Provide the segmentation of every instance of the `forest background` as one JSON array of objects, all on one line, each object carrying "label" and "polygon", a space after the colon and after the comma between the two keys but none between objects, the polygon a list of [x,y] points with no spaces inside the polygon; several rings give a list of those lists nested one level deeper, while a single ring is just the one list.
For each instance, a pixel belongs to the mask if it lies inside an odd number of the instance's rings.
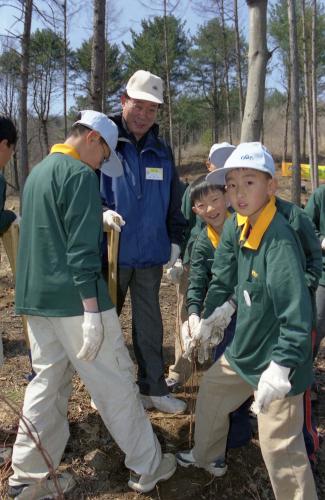
[{"label": "forest background", "polygon": [[[75,0],[12,0],[8,2],[0,2],[0,111],[10,116],[19,125],[22,68],[26,39],[26,16],[30,8],[30,34],[26,84],[27,102],[27,151],[22,152],[19,148],[6,172],[8,183],[14,189],[18,191],[22,184],[18,161],[25,163],[27,173],[49,150],[53,143],[63,140],[68,127],[82,108],[96,108],[96,89],[93,82],[94,70],[93,52],[95,43],[94,34],[104,8],[105,40],[96,48],[100,53],[100,66],[96,73],[101,82],[100,109],[108,114],[120,110],[119,98],[130,75],[139,68],[148,70],[161,76],[165,82],[166,102],[159,113],[160,132],[171,145],[178,166],[193,159],[204,159],[212,143],[225,140],[235,144],[239,142],[247,88],[248,56],[248,2],[243,0],[162,0],[121,2],[97,0],[88,3]],[[290,76],[288,0],[268,1],[268,24],[267,28],[268,60],[263,123],[261,138],[278,160],[291,158],[290,126]],[[295,1],[298,50],[300,109],[301,161],[308,161],[308,118],[306,94],[307,79],[312,73],[312,62],[315,66],[317,86],[316,93],[318,128],[318,159],[321,163],[325,153],[324,114],[325,52],[325,3],[318,0],[315,49],[316,61],[312,61],[312,18],[314,1]],[[139,22],[135,22],[133,16],[142,17]]]}]

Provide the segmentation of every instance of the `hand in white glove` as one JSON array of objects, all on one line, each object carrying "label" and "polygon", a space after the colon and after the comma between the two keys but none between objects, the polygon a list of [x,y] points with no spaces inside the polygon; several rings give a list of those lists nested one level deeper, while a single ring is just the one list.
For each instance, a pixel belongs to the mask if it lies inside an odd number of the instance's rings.
[{"label": "hand in white glove", "polygon": [[182,337],[183,351],[184,351],[182,357],[190,360],[193,351],[196,345],[195,333],[200,323],[200,319],[198,315],[194,313],[192,313],[187,321],[183,323],[181,333]]},{"label": "hand in white glove", "polygon": [[266,412],[269,406],[272,401],[284,398],[291,388],[291,384],[289,381],[290,368],[284,367],[279,365],[273,361],[271,361],[268,367],[261,375],[255,395],[255,400],[252,406],[252,410],[257,414]]},{"label": "hand in white glove", "polygon": [[106,210],[103,214],[103,222],[104,228],[105,230],[105,226],[109,228],[113,229],[119,232],[121,231],[121,227],[119,226],[124,226],[125,222],[121,215],[116,212],[112,210]]},{"label": "hand in white glove", "polygon": [[82,325],[83,335],[83,345],[78,354],[76,358],[87,361],[91,361],[95,359],[97,355],[103,340],[103,327],[101,317],[101,313],[98,312],[94,313],[88,312],[84,312],[84,320]]},{"label": "hand in white glove", "polygon": [[202,364],[209,359],[209,347],[210,343],[208,339],[207,341],[203,342],[202,341],[200,345],[198,348],[197,353],[198,361],[201,365]]},{"label": "hand in white glove", "polygon": [[325,239],[324,237],[321,243],[321,247],[324,251],[325,249]]},{"label": "hand in white glove", "polygon": [[221,306],[216,308],[210,316],[205,320],[207,324],[213,323],[214,324],[219,327],[223,329],[227,328],[236,309],[235,308],[229,301],[227,301]]},{"label": "hand in white glove", "polygon": [[15,219],[12,223],[13,225],[17,225],[20,226],[21,221],[21,217],[20,215],[15,213],[16,217]]},{"label": "hand in white glove", "polygon": [[183,267],[181,259],[177,259],[173,267],[169,268],[166,269],[166,277],[173,283],[177,284],[180,282],[180,278],[183,273]]},{"label": "hand in white glove", "polygon": [[166,269],[172,268],[176,262],[177,259],[179,258],[181,250],[179,245],[174,243],[172,243],[171,246],[171,251],[169,260],[165,266]]}]

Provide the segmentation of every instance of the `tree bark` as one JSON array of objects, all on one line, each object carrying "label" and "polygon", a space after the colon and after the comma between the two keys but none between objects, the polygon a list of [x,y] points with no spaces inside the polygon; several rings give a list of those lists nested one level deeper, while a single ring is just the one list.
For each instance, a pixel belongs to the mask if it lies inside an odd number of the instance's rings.
[{"label": "tree bark", "polygon": [[265,92],[265,83],[266,67],[269,54],[267,48],[266,35],[267,13],[267,0],[246,0],[249,7],[249,42],[248,65],[248,79],[246,101],[240,142],[255,141],[260,141],[263,119],[264,102]]},{"label": "tree bark", "polygon": [[91,59],[91,74],[90,93],[92,108],[97,111],[102,111],[103,93],[103,72],[105,41],[105,22],[106,0],[94,0],[93,29],[92,54]]},{"label": "tree bark", "polygon": [[239,112],[240,122],[242,122],[243,118],[244,105],[243,88],[242,82],[241,63],[240,37],[239,32],[238,9],[238,0],[234,0],[234,25],[236,37],[236,58],[237,76],[237,80],[239,96]]},{"label": "tree bark", "polygon": [[33,4],[33,0],[25,0],[23,4],[23,8],[24,28],[21,45],[22,52],[21,61],[21,82],[20,89],[19,124],[19,134],[20,138],[19,147],[19,181],[20,197],[22,197],[23,188],[29,172],[28,146],[27,127],[28,116],[27,109],[28,79],[29,75],[30,36]]},{"label": "tree bark", "polygon": [[310,166],[311,177],[313,189],[315,184],[314,179],[313,144],[312,128],[311,115],[311,94],[309,74],[308,65],[307,42],[306,24],[305,7],[305,0],[302,0],[302,24],[303,46],[303,56],[304,78],[304,87],[305,93],[304,98],[305,104],[307,128],[308,140],[308,154]]},{"label": "tree bark", "polygon": [[300,134],[299,111],[299,78],[298,55],[297,33],[296,26],[296,9],[295,0],[287,0],[288,10],[289,34],[290,57],[291,75],[291,124],[292,146],[292,201],[300,207],[301,197],[301,179],[300,156]]},{"label": "tree bark", "polygon": [[312,68],[311,72],[312,84],[312,125],[313,147],[313,190],[319,186],[318,161],[318,125],[317,120],[318,116],[317,109],[317,70],[316,47],[316,32],[317,10],[317,4],[316,0],[312,0],[312,49],[311,64]]},{"label": "tree bark", "polygon": [[68,45],[67,36],[67,0],[64,0],[63,3],[64,26],[64,41],[63,64],[63,104],[64,124],[64,137],[68,136],[67,135],[67,43]]},{"label": "tree bark", "polygon": [[224,70],[224,78],[225,84],[226,100],[227,122],[228,139],[231,145],[232,143],[232,139],[231,116],[230,106],[229,85],[229,67],[227,49],[227,44],[225,23],[224,0],[221,0],[220,5],[220,9],[222,26],[223,48]]},{"label": "tree bark", "polygon": [[289,111],[290,110],[291,90],[290,92],[291,84],[291,77],[290,70],[289,68],[288,81],[287,100],[286,104],[285,121],[285,127],[283,144],[283,148],[282,161],[286,162],[287,158],[288,134]]},{"label": "tree bark", "polygon": [[164,42],[165,60],[166,82],[166,91],[168,107],[169,129],[169,140],[170,146],[173,152],[173,128],[172,105],[171,98],[170,75],[169,60],[168,53],[167,18],[167,0],[164,0]]}]

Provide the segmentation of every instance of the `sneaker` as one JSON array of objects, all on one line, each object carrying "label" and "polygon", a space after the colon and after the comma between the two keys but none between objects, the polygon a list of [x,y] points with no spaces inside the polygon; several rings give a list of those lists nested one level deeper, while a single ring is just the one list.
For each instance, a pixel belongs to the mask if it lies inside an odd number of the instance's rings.
[{"label": "sneaker", "polygon": [[[227,470],[227,466],[224,459],[217,459],[213,462],[211,462],[207,467],[202,467],[216,477],[224,476]],[[193,455],[192,450],[188,450],[190,451],[176,453],[176,459],[178,463],[182,466],[186,468],[190,466],[201,467],[197,463]]]},{"label": "sneaker", "polygon": [[0,448],[0,466],[4,465],[5,463],[10,461],[12,454],[12,448],[4,447],[6,448]]},{"label": "sneaker", "polygon": [[[24,484],[12,486],[9,485],[8,490],[8,496],[17,500],[35,500],[52,499],[57,498],[58,494],[54,481],[50,478],[46,478],[40,481],[29,484]],[[68,493],[76,486],[76,482],[72,475],[67,472],[57,474],[57,480],[63,493]]]},{"label": "sneaker", "polygon": [[174,473],[176,469],[177,465],[176,460],[174,454],[167,453],[163,455],[160,464],[154,473],[150,475],[145,474],[137,475],[131,472],[130,479],[128,485],[129,487],[137,492],[141,493],[145,493],[151,491],[156,485],[160,481],[169,479]]},{"label": "sneaker", "polygon": [[164,413],[179,414],[184,413],[188,405],[183,401],[174,397],[174,396],[170,394],[163,396],[147,396],[141,395],[141,399],[144,407],[146,409],[154,408]]},{"label": "sneaker", "polygon": [[178,381],[171,377],[169,377],[165,379],[166,384],[170,392],[174,393],[179,392],[181,388],[181,384]]}]

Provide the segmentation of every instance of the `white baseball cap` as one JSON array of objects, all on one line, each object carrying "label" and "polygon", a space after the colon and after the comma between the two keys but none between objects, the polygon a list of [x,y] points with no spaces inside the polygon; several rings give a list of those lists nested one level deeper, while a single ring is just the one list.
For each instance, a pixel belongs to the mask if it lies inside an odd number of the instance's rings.
[{"label": "white baseball cap", "polygon": [[123,169],[122,164],[115,151],[118,139],[118,126],[103,113],[92,110],[82,110],[80,119],[76,121],[73,125],[78,124],[84,125],[86,127],[99,133],[110,149],[110,155],[109,160],[103,163],[100,170],[106,175],[113,177],[120,177],[123,173]]},{"label": "white baseball cap", "polygon": [[231,170],[238,168],[248,168],[266,173],[274,177],[275,173],[275,167],[273,159],[270,153],[262,143],[258,142],[246,142],[238,145],[226,161],[223,168],[218,169],[208,174],[206,178],[207,181],[212,184],[220,184],[218,185],[226,184],[225,175]]},{"label": "white baseball cap", "polygon": [[223,142],[221,143],[217,143],[213,144],[210,150],[208,159],[215,167],[216,168],[220,168],[224,166],[225,162],[233,151],[234,151],[235,147],[227,142]]},{"label": "white baseball cap", "polygon": [[163,82],[161,78],[153,74],[148,71],[142,70],[138,70],[131,76],[126,86],[126,91],[129,97],[136,99],[150,101],[155,103],[162,104],[163,102]]}]

